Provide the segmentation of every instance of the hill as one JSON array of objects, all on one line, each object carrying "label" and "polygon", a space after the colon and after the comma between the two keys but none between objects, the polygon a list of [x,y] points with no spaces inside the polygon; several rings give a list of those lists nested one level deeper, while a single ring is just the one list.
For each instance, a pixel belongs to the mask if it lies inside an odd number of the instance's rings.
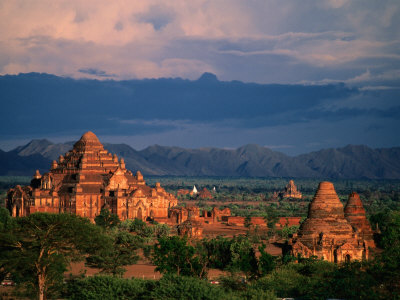
[{"label": "hill", "polygon": [[[361,145],[349,145],[345,147],[325,149],[292,157],[255,144],[249,144],[233,150],[214,148],[189,149],[156,145],[138,151],[125,144],[104,144],[105,148],[112,153],[124,158],[127,166],[132,171],[139,170],[146,175],[212,176],[270,177],[315,178],[340,179],[400,179],[400,147],[374,149]],[[18,147],[8,152],[0,151],[0,175],[32,175],[36,168],[42,172],[49,169],[51,161],[72,148],[73,143],[54,144],[47,140],[33,140],[26,145]]]}]

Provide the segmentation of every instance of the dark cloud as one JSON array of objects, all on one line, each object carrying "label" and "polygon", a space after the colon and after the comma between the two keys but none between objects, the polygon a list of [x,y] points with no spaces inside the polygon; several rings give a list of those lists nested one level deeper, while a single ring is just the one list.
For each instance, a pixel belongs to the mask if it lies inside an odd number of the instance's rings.
[{"label": "dark cloud", "polygon": [[116,31],[122,31],[124,27],[123,23],[121,21],[117,21],[119,22],[115,23],[114,28]]},{"label": "dark cloud", "polygon": [[93,75],[101,77],[115,77],[115,75],[113,74],[108,74],[104,71],[99,69],[93,68],[84,68],[77,70],[81,73],[86,74]]},{"label": "dark cloud", "polygon": [[139,20],[141,22],[148,23],[152,24],[153,28],[157,31],[161,30],[167,25],[173,21],[175,15],[172,10],[171,10],[167,7],[159,5],[155,5],[150,7],[147,13],[135,15],[135,19]]},{"label": "dark cloud", "polygon": [[0,135],[4,141],[29,136],[45,136],[79,135],[89,129],[100,135],[136,137],[144,142],[162,144],[176,142],[178,146],[194,147],[207,146],[236,146],[249,143],[283,145],[298,145],[281,150],[290,153],[306,152],[305,145],[319,143],[331,147],[356,142],[371,145],[399,145],[399,138],[395,128],[400,127],[400,108],[398,104],[400,90],[362,90],[342,84],[316,85],[266,85],[219,81],[210,73],[201,80],[191,81],[179,79],[137,80],[118,81],[76,80],[43,74],[32,73],[16,76],[0,76],[0,88],[4,101],[3,109],[0,113]]}]

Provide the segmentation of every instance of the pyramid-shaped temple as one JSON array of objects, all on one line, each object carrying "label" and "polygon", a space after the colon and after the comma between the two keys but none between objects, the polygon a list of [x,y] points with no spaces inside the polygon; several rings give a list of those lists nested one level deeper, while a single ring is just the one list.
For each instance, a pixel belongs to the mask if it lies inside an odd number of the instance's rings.
[{"label": "pyramid-shaped temple", "polygon": [[365,211],[358,195],[354,192],[349,196],[349,200],[345,210],[337,195],[332,183],[328,182],[321,182],[315,195],[309,206],[308,215],[307,219],[302,223],[297,234],[295,234],[289,243],[293,255],[296,256],[308,257],[315,256],[331,262],[340,262],[354,260],[368,259],[370,248],[375,248],[372,232],[371,228],[365,216]]},{"label": "pyramid-shaped temple", "polygon": [[35,212],[46,212],[57,213],[66,212],[93,219],[99,214],[102,207],[107,206],[113,213],[118,215],[121,220],[137,218],[144,220],[149,219],[162,219],[167,218],[169,208],[177,205],[177,200],[172,194],[168,193],[157,183],[154,188],[147,186],[139,170],[134,176],[131,171],[127,170],[123,157],[119,160],[117,156],[110,153],[105,149],[95,134],[87,131],[74,145],[72,150],[59,157],[58,161],[53,161],[49,172],[42,176],[37,170],[29,186],[12,188],[8,192],[6,205],[12,216],[25,216]]}]

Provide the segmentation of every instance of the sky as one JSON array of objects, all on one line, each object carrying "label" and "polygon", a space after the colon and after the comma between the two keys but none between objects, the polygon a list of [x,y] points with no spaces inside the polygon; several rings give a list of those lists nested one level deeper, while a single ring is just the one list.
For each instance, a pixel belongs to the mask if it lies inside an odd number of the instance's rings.
[{"label": "sky", "polygon": [[[339,147],[350,143],[381,147],[400,146],[399,136],[395,129],[399,128],[400,84],[400,1],[345,0],[292,1],[280,0],[250,0],[134,1],[110,1],[106,0],[66,1],[40,0],[36,1],[0,0],[0,75],[36,72],[66,77],[105,80],[121,80],[151,78],[182,78],[195,81],[206,71],[215,74],[221,82],[236,80],[249,83],[293,85],[322,85],[344,83],[347,87],[357,89],[357,93],[353,93],[347,97],[342,96],[318,103],[320,110],[357,109],[364,112],[353,117],[348,114],[340,118],[307,118],[299,123],[265,122],[257,127],[245,125],[241,127],[244,117],[232,127],[232,118],[221,113],[221,122],[206,122],[169,115],[149,116],[148,120],[134,119],[129,122],[148,124],[181,124],[161,132],[138,132],[100,131],[100,136],[107,141],[124,142],[139,148],[154,144],[160,144],[193,147],[211,146],[234,147],[249,143],[255,143],[291,154],[296,154],[328,147]],[[58,135],[44,130],[26,134],[18,133],[0,136],[0,149],[7,149],[32,138],[43,137],[59,141],[76,137],[77,133],[63,129]],[[2,108],[7,109],[9,101],[0,90]],[[247,125],[254,116],[248,116]],[[299,119],[303,112],[297,111]]]}]

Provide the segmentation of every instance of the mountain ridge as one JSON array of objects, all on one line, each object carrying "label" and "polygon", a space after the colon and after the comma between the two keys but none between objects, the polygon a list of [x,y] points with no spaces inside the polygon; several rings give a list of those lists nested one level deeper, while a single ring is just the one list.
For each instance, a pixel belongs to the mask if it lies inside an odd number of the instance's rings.
[{"label": "mountain ridge", "polygon": [[[384,148],[373,149],[364,145],[349,145],[339,148],[330,148],[294,156],[289,156],[283,153],[255,144],[249,144],[233,149],[225,149],[209,147],[205,148],[189,149],[176,147],[153,145],[139,151],[126,144],[114,144],[104,143],[104,147],[112,153],[124,158],[128,169],[134,171],[139,170],[146,175],[202,176],[279,177],[308,178],[348,179],[400,179],[400,147]],[[35,168],[43,172],[48,170],[52,161],[72,148],[73,142],[55,144],[45,139],[37,139],[7,152],[0,151],[0,175],[32,175]]]}]

